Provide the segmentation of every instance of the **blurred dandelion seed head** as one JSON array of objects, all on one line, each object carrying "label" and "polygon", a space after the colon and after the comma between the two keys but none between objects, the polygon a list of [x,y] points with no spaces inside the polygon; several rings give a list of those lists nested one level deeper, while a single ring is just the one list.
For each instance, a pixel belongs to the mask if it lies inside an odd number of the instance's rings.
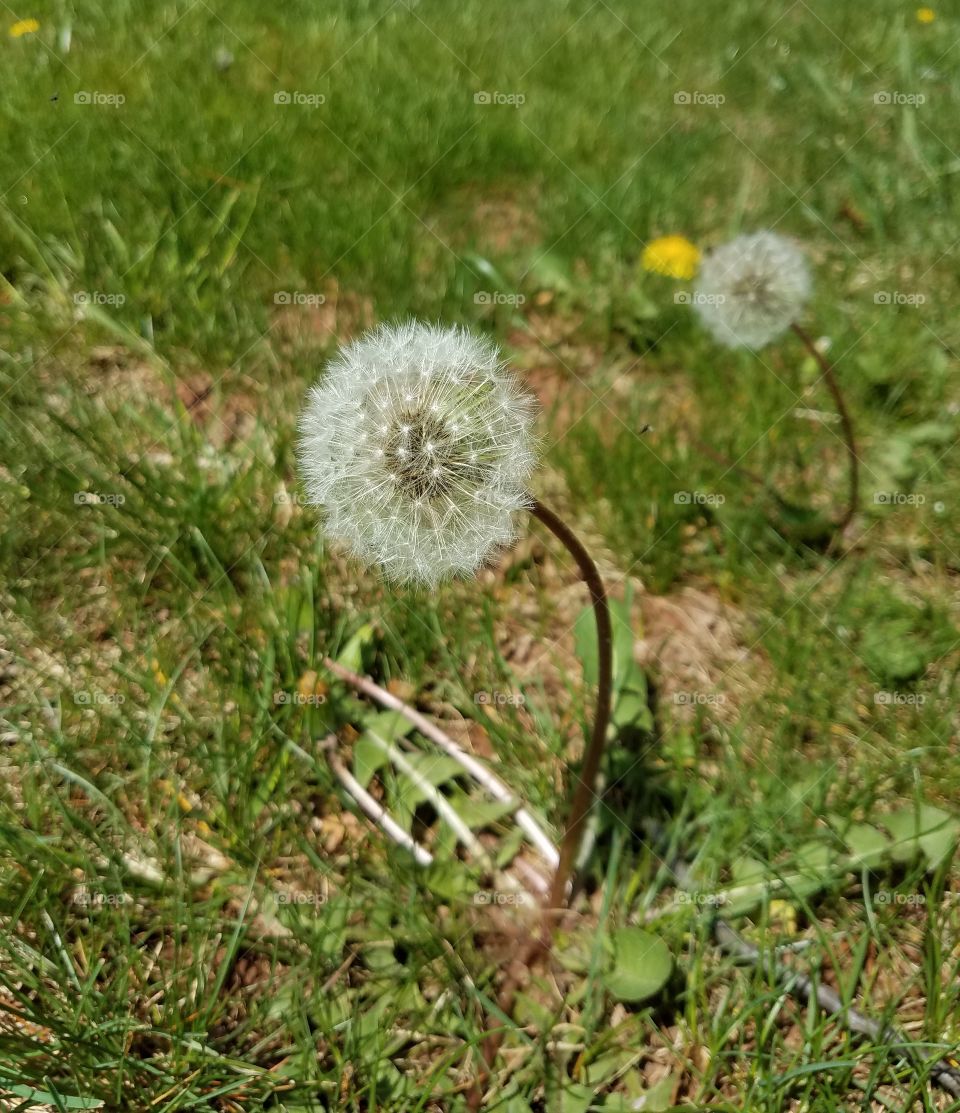
[{"label": "blurred dandelion seed head", "polygon": [[792,241],[775,233],[765,231],[738,237],[715,250],[704,259],[693,304],[704,324],[717,340],[728,347],[761,348],[783,333],[801,314],[811,293],[811,277],[806,259]]},{"label": "blurred dandelion seed head", "polygon": [[309,501],[325,510],[324,534],[366,562],[379,564],[390,579],[433,585],[449,575],[469,575],[515,536],[514,513],[530,505],[527,484],[536,464],[534,402],[504,366],[496,346],[466,330],[409,322],[396,326],[382,325],[343,348],[309,395],[300,423],[299,459]]}]

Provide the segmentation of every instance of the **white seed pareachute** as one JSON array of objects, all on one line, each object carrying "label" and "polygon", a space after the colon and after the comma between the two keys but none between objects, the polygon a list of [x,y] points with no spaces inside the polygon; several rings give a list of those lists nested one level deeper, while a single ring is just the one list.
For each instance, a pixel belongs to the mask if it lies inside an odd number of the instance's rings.
[{"label": "white seed pareachute", "polygon": [[324,509],[323,533],[364,561],[380,565],[388,578],[432,586],[448,576],[469,575],[515,538],[514,514],[532,504],[526,486],[537,462],[533,427],[535,403],[501,361],[496,345],[464,329],[433,326],[414,321],[395,326],[380,325],[343,348],[310,392],[300,421],[299,462],[310,502]]},{"label": "white seed pareachute", "polygon": [[729,347],[761,348],[775,339],[800,317],[810,296],[812,283],[807,260],[791,240],[772,232],[764,231],[738,237],[708,254],[703,260],[694,297],[694,307],[703,323],[719,342]]}]

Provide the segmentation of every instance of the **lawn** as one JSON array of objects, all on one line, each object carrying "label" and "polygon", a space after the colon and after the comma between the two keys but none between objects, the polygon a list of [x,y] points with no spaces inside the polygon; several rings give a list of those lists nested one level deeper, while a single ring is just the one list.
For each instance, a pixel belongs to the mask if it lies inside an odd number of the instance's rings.
[{"label": "lawn", "polygon": [[[0,178],[0,1098],[4,1109],[466,1111],[531,1111],[959,1109],[934,1064],[960,1058],[960,751],[957,697],[960,633],[959,316],[960,16],[907,3],[601,0],[332,0],[37,3],[3,10]],[[305,394],[340,346],[376,323],[412,317],[467,326],[492,340],[539,403],[536,495],[559,510],[591,551],[616,602],[620,704],[604,761],[602,794],[569,916],[507,1015],[495,1003],[531,924],[528,910],[459,849],[430,792],[369,755],[378,730],[427,754],[415,759],[500,865],[517,849],[516,826],[438,758],[428,742],[333,676],[325,657],[359,671],[428,717],[500,776],[558,842],[593,710],[595,661],[583,587],[569,553],[528,517],[517,542],[477,575],[429,591],[390,583],[323,538],[297,472],[297,425]],[[843,508],[848,466],[838,415],[816,359],[791,332],[757,352],[719,347],[696,318],[689,282],[644,267],[644,249],[659,236],[683,235],[702,252],[761,228],[792,238],[815,278],[802,324],[834,367],[858,433],[859,513],[841,537],[824,525]],[[758,961],[738,962],[718,942],[718,923],[906,1037],[908,1047],[856,1034]],[[434,856],[426,868],[364,817],[337,777],[342,761]],[[628,949],[639,938],[670,954],[663,978]],[[482,1045],[492,1024],[505,1027],[498,1056],[485,1076]]]}]

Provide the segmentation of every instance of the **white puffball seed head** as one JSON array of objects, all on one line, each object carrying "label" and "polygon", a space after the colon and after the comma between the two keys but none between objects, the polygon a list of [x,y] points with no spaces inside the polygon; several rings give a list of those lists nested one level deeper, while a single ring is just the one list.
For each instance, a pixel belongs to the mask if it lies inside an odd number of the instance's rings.
[{"label": "white puffball seed head", "polygon": [[799,318],[809,298],[812,284],[807,260],[791,240],[772,232],[763,231],[753,234],[740,236],[710,253],[703,261],[694,298],[694,306],[703,323],[719,342],[729,347],[761,348],[776,338]]},{"label": "white puffball seed head", "polygon": [[464,329],[410,322],[397,326],[380,326],[344,347],[309,394],[300,424],[299,462],[310,502],[324,509],[323,533],[365,562],[379,564],[390,579],[433,585],[449,575],[469,575],[515,537],[514,513],[530,505],[527,484],[537,462],[532,426],[536,405],[501,362],[496,346]]}]

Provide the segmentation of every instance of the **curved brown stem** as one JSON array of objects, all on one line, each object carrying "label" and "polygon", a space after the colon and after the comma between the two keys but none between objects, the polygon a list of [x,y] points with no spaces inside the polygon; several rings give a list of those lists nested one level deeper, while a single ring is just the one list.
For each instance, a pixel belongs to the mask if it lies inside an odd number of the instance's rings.
[{"label": "curved brown stem", "polygon": [[[561,909],[566,903],[566,891],[581,842],[583,832],[595,795],[594,791],[605,744],[612,703],[612,625],[606,589],[594,562],[577,535],[552,511],[534,498],[530,510],[531,514],[545,525],[562,543],[574,558],[592,599],[598,634],[598,693],[593,727],[573,793],[567,823],[543,916],[513,963],[511,971],[497,997],[498,1008],[506,1017],[512,1014],[524,971],[550,952],[554,926],[548,915],[549,909]],[[483,1068],[473,1084],[467,1098],[467,1108],[474,1113],[482,1108],[483,1094],[506,1030],[503,1026],[488,1029],[482,1045]]]},{"label": "curved brown stem", "polygon": [[856,513],[859,505],[859,459],[856,438],[851,417],[832,365],[820,351],[808,333],[798,323],[793,323],[792,329],[816,361],[832,395],[838,410],[849,460],[849,481],[847,506],[842,516],[837,523],[837,533],[841,535]]},{"label": "curved brown stem", "polygon": [[573,869],[586,821],[595,796],[595,788],[610,718],[612,698],[612,625],[605,586],[593,560],[584,546],[568,526],[551,510],[535,499],[530,512],[560,540],[574,558],[591,597],[598,632],[598,693],[593,727],[571,800],[566,828],[560,847],[559,863],[555,872],[548,901],[549,907],[560,908],[566,903],[566,888]]}]

